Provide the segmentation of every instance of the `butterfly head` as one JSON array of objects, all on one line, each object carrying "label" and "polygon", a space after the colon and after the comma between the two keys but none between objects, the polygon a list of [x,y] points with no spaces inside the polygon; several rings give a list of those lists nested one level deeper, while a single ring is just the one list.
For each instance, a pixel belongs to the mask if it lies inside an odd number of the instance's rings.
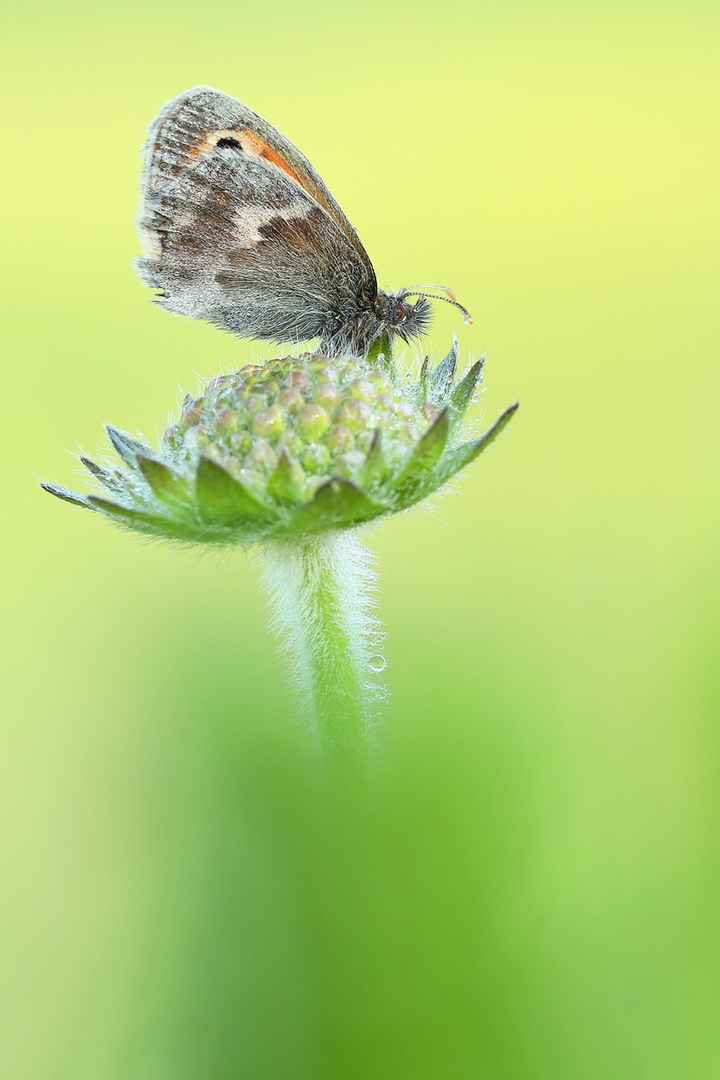
[{"label": "butterfly head", "polygon": [[[472,323],[472,318],[464,307],[458,303],[452,290],[447,287],[427,285],[411,289],[405,289],[397,293],[389,294],[385,299],[387,304],[385,320],[390,337],[396,335],[406,341],[414,337],[419,337],[426,333],[432,319],[430,300],[439,300],[453,304],[461,311],[464,323]],[[409,302],[409,297],[418,297],[414,304]],[[435,289],[435,293],[424,292],[425,289]],[[448,295],[437,295],[436,292],[443,292]]]},{"label": "butterfly head", "polygon": [[407,299],[408,292],[404,290],[395,294],[390,294],[387,298],[387,328],[390,336],[397,335],[407,342],[410,338],[419,337],[426,333],[432,319],[432,310],[428,299],[420,295],[415,303],[409,303]]}]

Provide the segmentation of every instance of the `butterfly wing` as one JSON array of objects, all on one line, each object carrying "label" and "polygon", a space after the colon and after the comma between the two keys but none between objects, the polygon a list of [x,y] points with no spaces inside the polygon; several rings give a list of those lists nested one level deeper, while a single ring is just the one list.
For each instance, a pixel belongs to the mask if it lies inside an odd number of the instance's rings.
[{"label": "butterfly wing", "polygon": [[318,336],[364,309],[371,310],[378,293],[374,269],[351,225],[311,164],[280,132],[228,94],[198,86],[166,104],[150,127],[144,154],[141,202],[137,224],[145,255],[135,265],[144,284],[161,291],[157,303],[174,313],[208,320],[240,336],[286,341]]}]

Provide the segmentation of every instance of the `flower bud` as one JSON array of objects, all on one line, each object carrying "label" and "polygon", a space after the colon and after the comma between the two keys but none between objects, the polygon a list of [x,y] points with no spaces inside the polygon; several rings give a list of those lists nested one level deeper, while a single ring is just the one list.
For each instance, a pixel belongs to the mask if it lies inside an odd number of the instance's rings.
[{"label": "flower bud", "polygon": [[268,442],[262,439],[256,441],[247,456],[246,461],[253,467],[267,472],[276,467],[278,460],[277,454]]},{"label": "flower bud", "polygon": [[53,485],[44,485],[55,496],[106,515],[113,521],[149,534],[188,541],[249,544],[262,540],[347,527],[405,508],[425,497],[480,454],[507,424],[516,406],[511,407],[482,435],[464,440],[457,438],[463,417],[476,395],[483,362],[477,361],[455,385],[457,347],[432,371],[425,363],[417,381],[367,365],[361,358],[310,355],[272,360],[264,367],[252,363],[210,381],[201,396],[184,398],[181,418],[166,429],[159,451],[110,426],[107,433],[126,470],[112,472],[83,458],[87,468],[111,495],[81,495]]},{"label": "flower bud", "polygon": [[286,413],[295,413],[303,404],[304,400],[300,391],[293,387],[286,387],[278,394],[278,406]]},{"label": "flower bud", "polygon": [[376,390],[374,386],[368,379],[362,378],[354,378],[349,385],[349,389],[352,397],[360,401],[367,402],[371,402],[376,395]]},{"label": "flower bud", "polygon": [[234,409],[228,408],[223,408],[214,416],[213,425],[218,434],[225,435],[230,435],[237,432],[239,424],[237,413]]},{"label": "flower bud", "polygon": [[354,442],[353,434],[347,427],[341,424],[337,424],[332,429],[328,442],[334,451],[339,452],[344,452],[353,448]]},{"label": "flower bud", "polygon": [[337,414],[338,420],[352,431],[359,431],[367,429],[373,421],[373,414],[371,408],[366,402],[351,398],[339,409]]},{"label": "flower bud", "polygon": [[297,416],[299,431],[307,438],[311,440],[315,440],[321,437],[327,430],[330,424],[330,420],[326,411],[321,405],[315,404],[306,404],[299,409]]},{"label": "flower bud", "polygon": [[283,426],[283,417],[281,409],[275,405],[271,405],[258,413],[254,418],[252,427],[254,432],[264,438],[270,438],[278,435],[282,432]]},{"label": "flower bud", "polygon": [[328,411],[332,412],[338,404],[340,400],[340,392],[333,383],[328,381],[317,383],[315,393],[316,402]]}]

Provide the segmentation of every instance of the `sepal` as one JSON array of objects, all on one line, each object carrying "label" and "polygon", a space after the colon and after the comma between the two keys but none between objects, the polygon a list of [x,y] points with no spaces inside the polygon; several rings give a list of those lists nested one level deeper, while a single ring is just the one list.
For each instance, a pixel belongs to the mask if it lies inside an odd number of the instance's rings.
[{"label": "sepal", "polygon": [[200,518],[209,523],[231,524],[243,520],[259,520],[270,517],[272,513],[271,509],[254,496],[242,483],[231,476],[226,470],[207,458],[201,457],[198,465],[196,483],[196,502]]},{"label": "sepal", "polygon": [[386,507],[373,499],[353,482],[337,476],[321,486],[311,501],[297,510],[288,526],[288,532],[294,534],[313,533],[360,524],[386,511]]},{"label": "sepal", "polygon": [[41,486],[45,491],[66,502],[83,508],[94,509],[90,501],[90,497],[72,491],[59,485],[52,484],[45,482],[41,482]]},{"label": "sepal", "polygon": [[143,477],[158,500],[169,507],[178,508],[183,506],[188,507],[191,501],[191,493],[190,488],[186,480],[178,476],[169,468],[157,459],[136,453],[136,462]]},{"label": "sepal", "polygon": [[451,407],[451,426],[454,427],[462,421],[471,403],[478,386],[482,379],[482,373],[485,360],[484,356],[475,362],[452,391],[450,403]]},{"label": "sepal", "polygon": [[149,456],[153,455],[152,449],[126,433],[109,425],[105,425],[108,436],[114,448],[123,461],[132,468],[137,468],[137,454],[143,454]]},{"label": "sepal", "polygon": [[382,450],[382,438],[380,429],[375,429],[372,442],[365,461],[358,474],[358,482],[364,488],[371,491],[377,488],[382,484],[388,473],[388,466]]},{"label": "sepal", "polygon": [[429,482],[446,449],[450,431],[449,409],[445,407],[422,437],[410,457],[407,463],[395,478],[393,485],[394,503],[399,506],[406,506],[416,501],[419,493],[434,485]]},{"label": "sepal", "polygon": [[85,456],[80,456],[80,462],[95,479],[110,492],[121,497],[126,497],[132,493],[132,489],[123,475],[117,469],[113,474]]},{"label": "sepal", "polygon": [[431,373],[431,384],[430,401],[440,406],[444,405],[451,389],[457,366],[459,351],[459,344],[455,336],[450,351]]},{"label": "sepal", "polygon": [[280,455],[278,465],[267,481],[267,490],[269,495],[278,502],[288,504],[296,504],[302,499],[301,488],[287,452],[283,449]]},{"label": "sepal", "polygon": [[439,482],[443,483],[453,475],[463,469],[485,451],[502,432],[512,419],[520,404],[515,403],[503,412],[490,427],[485,430],[480,436],[461,445],[450,452],[443,463],[439,475]]}]

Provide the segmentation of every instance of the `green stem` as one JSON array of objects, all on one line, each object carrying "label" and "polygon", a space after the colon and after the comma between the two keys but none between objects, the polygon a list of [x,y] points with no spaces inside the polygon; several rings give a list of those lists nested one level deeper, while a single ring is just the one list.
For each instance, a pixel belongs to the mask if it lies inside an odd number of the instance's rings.
[{"label": "green stem", "polygon": [[376,675],[386,664],[378,652],[383,637],[379,622],[371,611],[371,594],[376,581],[372,555],[358,540],[354,529],[290,540],[276,541],[264,545],[264,586],[270,598],[273,628],[280,633],[292,662],[293,684],[299,692],[321,748],[326,755],[353,760],[365,759],[372,744],[379,703],[384,693]]}]

